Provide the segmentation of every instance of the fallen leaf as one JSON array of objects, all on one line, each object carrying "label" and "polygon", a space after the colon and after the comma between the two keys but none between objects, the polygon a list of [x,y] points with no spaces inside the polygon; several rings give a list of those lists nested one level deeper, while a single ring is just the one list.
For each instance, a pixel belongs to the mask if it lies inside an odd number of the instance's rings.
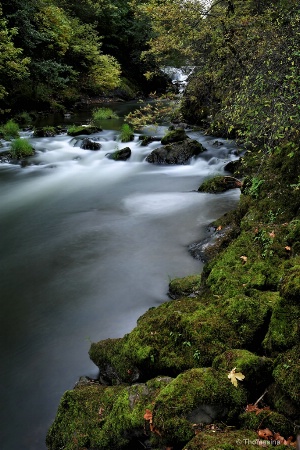
[{"label": "fallen leaf", "polygon": [[269,233],[269,235],[271,238],[275,238],[275,234],[274,231],[273,231]]},{"label": "fallen leaf", "polygon": [[222,226],[221,225],[217,227],[216,231],[218,231],[222,230]]},{"label": "fallen leaf", "polygon": [[272,440],[273,438],[273,434],[271,430],[267,428],[265,429],[258,430],[258,436],[263,439],[268,440]]},{"label": "fallen leaf", "polygon": [[286,246],[285,249],[285,250],[290,251],[291,251],[291,247],[290,246]]},{"label": "fallen leaf", "polygon": [[238,372],[238,373],[235,372],[236,368],[233,368],[228,375],[228,377],[234,386],[237,387],[238,385],[237,380],[242,381],[243,381],[245,377],[242,373]]},{"label": "fallen leaf", "polygon": [[99,412],[98,411],[99,416],[103,416],[102,415],[104,411],[104,408],[100,407]]},{"label": "fallen leaf", "polygon": [[148,409],[146,409],[146,411],[144,415],[144,419],[147,420],[149,420],[151,425],[152,421],[152,412]]},{"label": "fallen leaf", "polygon": [[241,259],[243,264],[245,264],[246,263],[248,258],[246,257],[248,256],[242,255],[244,256],[240,256],[240,260]]}]

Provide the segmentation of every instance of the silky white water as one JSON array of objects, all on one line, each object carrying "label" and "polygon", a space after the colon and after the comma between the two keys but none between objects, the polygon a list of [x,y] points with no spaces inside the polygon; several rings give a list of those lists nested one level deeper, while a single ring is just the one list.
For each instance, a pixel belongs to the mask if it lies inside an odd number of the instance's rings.
[{"label": "silky white water", "polygon": [[[30,138],[36,152],[28,167],[0,163],[1,267],[0,289],[1,315],[1,434],[1,450],[44,450],[46,431],[54,418],[60,398],[64,391],[73,387],[80,375],[97,376],[97,369],[88,358],[89,342],[112,337],[121,337],[135,326],[137,318],[149,308],[168,300],[167,294],[169,279],[200,272],[203,264],[193,259],[188,252],[188,245],[206,236],[206,228],[209,223],[236,205],[240,191],[232,190],[220,195],[196,193],[199,186],[206,178],[224,171],[224,165],[234,157],[234,144],[226,141],[219,148],[213,145],[214,139],[195,132],[187,133],[199,141],[209,150],[186,166],[155,166],[146,162],[145,158],[150,151],[161,144],[154,142],[147,147],[141,147],[136,134],[134,142],[123,144],[118,141],[118,132],[108,129],[91,137],[103,145],[100,151],[81,150],[77,139],[65,135],[52,138]],[[127,162],[109,160],[105,154],[129,146],[133,153]],[[165,129],[161,128],[154,133],[164,134]]]}]

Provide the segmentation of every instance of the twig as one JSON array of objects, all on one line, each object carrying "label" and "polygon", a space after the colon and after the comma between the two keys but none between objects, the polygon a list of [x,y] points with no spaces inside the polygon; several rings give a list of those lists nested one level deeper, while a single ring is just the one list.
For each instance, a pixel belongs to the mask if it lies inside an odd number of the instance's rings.
[{"label": "twig", "polygon": [[256,407],[260,401],[261,401],[268,391],[267,388],[265,391],[254,404]]}]

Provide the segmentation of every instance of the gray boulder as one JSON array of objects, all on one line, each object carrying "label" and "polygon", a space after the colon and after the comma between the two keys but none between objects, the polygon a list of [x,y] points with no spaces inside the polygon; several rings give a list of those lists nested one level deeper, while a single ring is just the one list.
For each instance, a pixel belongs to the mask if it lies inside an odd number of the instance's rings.
[{"label": "gray boulder", "polygon": [[201,144],[194,140],[188,138],[183,141],[177,142],[172,143],[156,149],[154,150],[147,156],[146,161],[150,163],[158,164],[162,164],[181,165],[187,164],[192,157],[197,156],[201,153],[206,150]]}]

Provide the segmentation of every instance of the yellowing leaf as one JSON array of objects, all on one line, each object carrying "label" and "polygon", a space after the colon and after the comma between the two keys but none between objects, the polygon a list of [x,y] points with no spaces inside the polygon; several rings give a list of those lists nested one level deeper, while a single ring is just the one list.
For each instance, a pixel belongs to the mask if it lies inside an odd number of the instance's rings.
[{"label": "yellowing leaf", "polygon": [[236,373],[236,368],[235,368],[231,370],[231,371],[228,375],[228,377],[234,386],[237,387],[238,385],[237,380],[242,381],[244,380],[245,376],[241,373],[240,372]]}]

